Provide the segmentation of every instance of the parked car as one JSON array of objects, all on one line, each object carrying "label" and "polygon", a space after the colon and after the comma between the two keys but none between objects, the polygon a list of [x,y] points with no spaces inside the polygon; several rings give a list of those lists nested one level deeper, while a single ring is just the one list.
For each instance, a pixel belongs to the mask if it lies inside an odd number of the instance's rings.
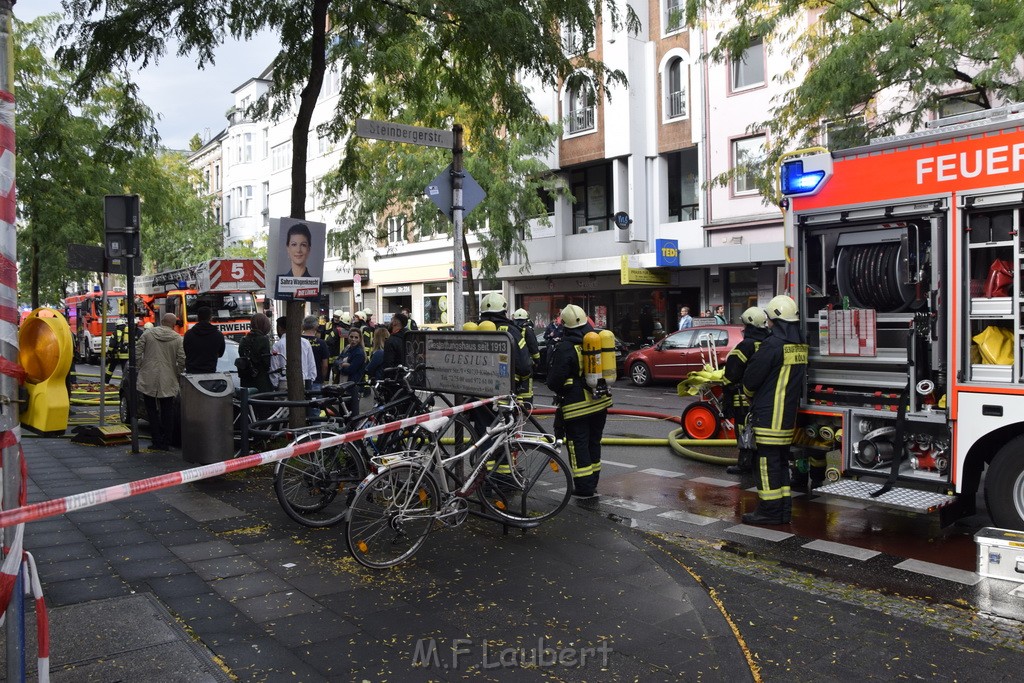
[{"label": "parked car", "polygon": [[[225,351],[222,357],[218,359],[216,371],[220,373],[231,373],[233,382],[236,389],[240,387],[240,383],[234,361],[238,358],[238,342],[226,338]],[[128,410],[129,406],[127,378],[121,382],[119,389],[119,418],[122,423],[128,424],[129,420]],[[137,401],[137,417],[148,422],[143,396],[136,391]]]},{"label": "parked car", "polygon": [[[540,378],[546,377],[549,361],[549,357],[550,349],[547,340],[543,338],[543,330],[538,336],[538,343],[540,354],[540,360],[534,367],[534,376]],[[625,359],[629,351],[628,345],[623,340],[616,336],[615,339],[616,371],[619,378],[623,378]],[[595,331],[600,332],[601,328],[595,328]]]},{"label": "parked car", "polygon": [[670,334],[652,346],[631,352],[625,359],[625,371],[635,386],[646,386],[654,381],[669,380],[682,380],[692,371],[699,370],[708,360],[709,341],[713,343],[718,365],[722,367],[729,352],[743,339],[743,325],[715,325],[697,327],[683,330]]}]

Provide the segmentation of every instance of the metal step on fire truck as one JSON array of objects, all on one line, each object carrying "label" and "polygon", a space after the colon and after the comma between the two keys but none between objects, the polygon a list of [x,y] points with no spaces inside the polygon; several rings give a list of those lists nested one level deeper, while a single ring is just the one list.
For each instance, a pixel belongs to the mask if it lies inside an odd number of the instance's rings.
[{"label": "metal step on fire truck", "polygon": [[868,146],[836,152],[797,152],[783,161],[781,178],[787,249],[791,262],[786,291],[797,300],[811,353],[797,445],[810,462],[810,480],[829,480],[815,492],[921,512],[938,512],[945,524],[972,511],[983,472],[987,508],[996,526],[1024,531],[1024,257],[1021,225],[1024,218],[1024,104],[932,122],[925,131],[875,140]]},{"label": "metal step on fire truck", "polygon": [[265,267],[262,259],[242,258],[215,258],[191,267],[165,271],[136,278],[136,289],[150,309],[154,323],[167,313],[174,313],[182,323],[177,329],[182,334],[197,321],[196,311],[202,306],[209,306],[213,314],[212,323],[226,335],[244,336],[248,331],[251,318],[258,311],[256,294],[265,289]]}]

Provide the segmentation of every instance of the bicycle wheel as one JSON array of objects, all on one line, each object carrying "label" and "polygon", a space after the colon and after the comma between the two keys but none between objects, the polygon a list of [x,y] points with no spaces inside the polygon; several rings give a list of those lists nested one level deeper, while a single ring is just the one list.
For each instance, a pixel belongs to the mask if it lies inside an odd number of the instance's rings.
[{"label": "bicycle wheel", "polygon": [[[280,504],[288,516],[300,524],[310,527],[324,527],[333,525],[341,521],[347,510],[347,498],[366,474],[366,467],[362,457],[352,444],[342,444],[334,447],[321,449],[280,462],[276,465],[274,477],[274,489]],[[296,444],[337,435],[329,432],[309,432],[297,438]]]},{"label": "bicycle wheel", "polygon": [[543,521],[559,513],[569,501],[572,490],[572,477],[568,466],[554,447],[543,443],[526,441],[510,441],[505,449],[499,451],[493,464],[488,464],[483,483],[480,489],[480,499],[484,507],[495,515],[515,521]]},{"label": "bicycle wheel", "polygon": [[380,569],[393,566],[409,558],[420,548],[432,526],[438,507],[439,496],[436,485],[429,473],[419,465],[397,464],[386,468],[360,484],[350,505],[345,534],[348,549],[356,561],[367,567]]}]

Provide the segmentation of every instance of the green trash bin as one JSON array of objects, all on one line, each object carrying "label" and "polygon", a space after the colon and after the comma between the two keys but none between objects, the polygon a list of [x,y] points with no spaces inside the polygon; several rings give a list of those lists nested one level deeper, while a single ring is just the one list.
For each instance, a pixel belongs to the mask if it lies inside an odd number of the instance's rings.
[{"label": "green trash bin", "polygon": [[200,464],[209,464],[223,461],[232,457],[234,444],[232,431],[234,386],[231,373],[204,373],[200,374],[182,374],[180,382],[182,453],[184,461]]}]

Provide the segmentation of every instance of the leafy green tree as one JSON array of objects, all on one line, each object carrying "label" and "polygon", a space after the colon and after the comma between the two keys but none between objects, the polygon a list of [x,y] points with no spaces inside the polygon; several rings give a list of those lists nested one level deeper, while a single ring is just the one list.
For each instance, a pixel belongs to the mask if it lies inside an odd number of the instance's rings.
[{"label": "leafy green tree", "polygon": [[[519,75],[533,77],[552,88],[581,67],[589,69],[601,83],[622,82],[624,78],[585,54],[572,57],[563,51],[561,27],[573,24],[592,46],[599,17],[607,28],[622,23],[617,4],[600,0],[536,0],[530,3],[511,3],[506,0],[437,0],[429,3],[403,0],[266,0],[257,7],[241,0],[192,0],[186,3],[151,0],[112,3],[107,0],[63,0],[71,20],[61,28],[65,44],[58,53],[63,63],[79,72],[78,86],[91,91],[100,75],[113,71],[127,76],[130,68],[147,66],[164,55],[170,39],[176,39],[180,54],[195,53],[200,68],[213,63],[213,49],[228,36],[245,39],[265,29],[279,34],[282,48],[272,59],[272,81],[267,95],[253,103],[247,115],[279,117],[295,112],[291,177],[291,218],[303,218],[307,177],[305,160],[311,118],[328,64],[342,64],[339,103],[329,127],[336,140],[350,133],[355,120],[373,109],[370,84],[381,78],[390,78],[388,118],[398,117],[405,107],[439,100],[439,92],[457,102],[484,103],[509,122],[534,123],[538,117]],[[293,302],[288,306],[288,380],[290,396],[301,396],[299,319],[304,306]],[[452,125],[429,116],[422,123]]]},{"label": "leafy green tree", "polygon": [[762,37],[768,49],[783,50],[795,67],[778,78],[786,90],[776,100],[758,129],[768,131],[769,150],[759,167],[763,196],[774,196],[772,170],[781,153],[812,143],[826,121],[838,124],[842,134],[830,137],[833,146],[852,147],[873,137],[918,128],[949,101],[950,93],[958,93],[959,101],[983,109],[1024,98],[1020,57],[1024,52],[1024,4],[1002,0],[809,0],[686,0],[686,16],[691,27],[704,25],[708,16],[731,17],[709,57],[717,62],[742,53],[753,38]]},{"label": "leafy green tree", "polygon": [[103,196],[109,194],[139,194],[141,198],[143,261],[148,268],[185,265],[218,254],[222,231],[211,218],[208,204],[192,188],[200,180],[180,155],[159,151],[152,112],[135,97],[134,86],[106,75],[90,95],[75,88],[73,75],[57,67],[47,55],[54,44],[53,34],[60,17],[53,14],[30,23],[15,22],[18,164],[19,257],[22,291],[28,291],[33,307],[43,301],[57,304],[70,288],[89,276],[68,269],[67,244],[99,245],[103,240]]}]

